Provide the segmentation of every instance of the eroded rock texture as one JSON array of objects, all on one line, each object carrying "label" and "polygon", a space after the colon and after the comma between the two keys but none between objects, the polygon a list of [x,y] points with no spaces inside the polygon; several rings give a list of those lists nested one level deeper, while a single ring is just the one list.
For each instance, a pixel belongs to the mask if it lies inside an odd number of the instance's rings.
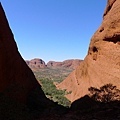
[{"label": "eroded rock texture", "polygon": [[86,94],[88,94],[88,88],[92,87],[96,87],[98,88],[106,84],[110,83],[120,88],[120,0],[108,0],[107,6],[104,13],[103,17],[103,21],[101,25],[95,33],[91,39],[91,41],[89,47],[88,53],[84,60],[77,69],[70,74],[62,83],[57,86],[59,88],[63,89],[67,89],[68,91],[72,91],[72,93],[68,95],[67,96],[68,99],[72,101],[76,100],[76,99],[80,98]]}]

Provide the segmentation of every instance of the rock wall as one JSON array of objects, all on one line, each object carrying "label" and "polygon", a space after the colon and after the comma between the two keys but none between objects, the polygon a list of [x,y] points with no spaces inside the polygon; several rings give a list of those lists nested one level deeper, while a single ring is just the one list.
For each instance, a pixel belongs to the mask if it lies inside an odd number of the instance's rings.
[{"label": "rock wall", "polygon": [[[14,101],[25,104],[26,105],[34,104],[32,99],[39,98],[39,102],[39,103],[44,101],[44,103],[47,99],[41,89],[41,87],[35,78],[35,76],[34,75],[25,62],[22,58],[18,51],[17,46],[14,40],[14,37],[10,28],[7,20],[3,9],[1,3],[0,6],[0,99],[2,95],[7,97]],[[39,92],[39,97],[37,95]],[[34,96],[34,98],[30,97],[33,96]],[[35,93],[36,92],[38,93]],[[7,108],[6,109],[7,111]]]},{"label": "rock wall", "polygon": [[108,0],[107,6],[103,15],[103,20],[101,25],[95,33],[91,39],[91,41],[89,47],[88,53],[84,60],[77,69],[70,74],[64,81],[57,86],[58,88],[63,89],[67,89],[68,91],[72,91],[72,93],[66,96],[70,101],[74,101],[79,98],[89,93],[88,88],[92,87],[96,87],[98,88],[106,84],[110,83],[120,88],[120,1],[118,0]]}]

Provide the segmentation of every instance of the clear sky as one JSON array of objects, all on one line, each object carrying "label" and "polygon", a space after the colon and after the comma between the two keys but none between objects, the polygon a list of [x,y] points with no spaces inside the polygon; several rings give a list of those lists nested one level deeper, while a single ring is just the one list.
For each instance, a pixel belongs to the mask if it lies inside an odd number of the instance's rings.
[{"label": "clear sky", "polygon": [[100,25],[102,21],[102,15],[106,5],[106,0],[1,0],[1,2],[3,6],[11,28],[18,46],[19,51],[24,59],[25,59],[29,60],[33,58],[40,58],[47,62],[50,60],[61,61],[68,59],[84,59],[87,53],[91,37]]}]

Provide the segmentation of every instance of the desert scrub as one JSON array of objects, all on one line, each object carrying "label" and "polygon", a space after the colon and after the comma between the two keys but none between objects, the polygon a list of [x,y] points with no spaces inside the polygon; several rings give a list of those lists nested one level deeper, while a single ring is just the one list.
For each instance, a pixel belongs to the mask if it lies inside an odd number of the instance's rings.
[{"label": "desert scrub", "polygon": [[106,103],[114,101],[120,101],[120,90],[118,89],[117,88],[117,87],[111,84],[107,84],[101,87],[99,88],[101,89],[99,89],[92,87],[91,86],[88,90],[90,91],[89,97],[90,96],[93,100]]},{"label": "desert scrub", "polygon": [[55,102],[59,102],[57,103],[66,107],[70,107],[71,103],[65,96],[67,94],[66,90],[60,90],[56,89],[56,86],[52,83],[54,82],[48,79],[40,79],[41,85],[42,83],[42,88],[47,98],[48,98],[54,101]]},{"label": "desert scrub", "polygon": [[74,69],[61,68],[63,67],[59,68],[49,68],[41,69],[37,71],[34,71],[34,73],[37,79],[42,79],[40,78],[52,80],[54,82],[58,82],[59,83],[63,81],[73,70]]}]

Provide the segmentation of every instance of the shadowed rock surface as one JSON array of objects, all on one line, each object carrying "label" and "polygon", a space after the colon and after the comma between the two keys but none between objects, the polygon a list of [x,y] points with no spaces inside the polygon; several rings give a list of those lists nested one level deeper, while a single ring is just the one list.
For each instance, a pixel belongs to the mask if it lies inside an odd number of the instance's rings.
[{"label": "shadowed rock surface", "polygon": [[11,119],[13,120],[19,119],[20,116],[24,116],[26,118],[28,114],[28,112],[30,117],[32,115],[27,111],[32,110],[38,110],[43,111],[51,105],[54,105],[51,101],[46,98],[42,90],[40,85],[35,78],[35,77],[31,70],[22,58],[18,51],[16,44],[14,40],[14,37],[10,28],[1,4],[0,5],[0,118],[6,120]]},{"label": "shadowed rock surface", "polygon": [[88,88],[92,87],[90,86],[98,88],[106,84],[108,84],[110,83],[116,86],[120,89],[120,1],[118,0],[108,0],[107,6],[103,17],[103,21],[102,23],[91,39],[91,41],[89,47],[88,53],[84,60],[77,69],[70,74],[64,81],[57,86],[58,88],[63,89],[67,89],[68,91],[72,91],[72,93],[66,96],[70,101],[74,101],[79,98],[80,98],[88,93]]}]

